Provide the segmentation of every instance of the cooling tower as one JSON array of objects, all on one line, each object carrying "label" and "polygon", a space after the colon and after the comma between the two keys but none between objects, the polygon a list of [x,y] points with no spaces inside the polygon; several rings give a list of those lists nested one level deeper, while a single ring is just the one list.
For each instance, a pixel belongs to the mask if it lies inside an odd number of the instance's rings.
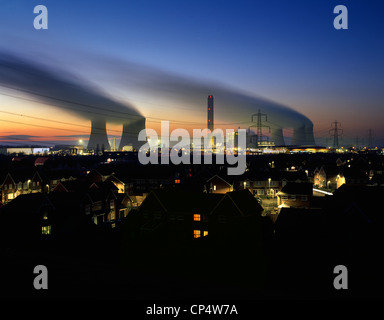
[{"label": "cooling tower", "polygon": [[302,126],[294,128],[293,136],[291,145],[304,145],[306,144],[305,127],[303,124]]},{"label": "cooling tower", "polygon": [[119,150],[127,149],[129,150],[130,148],[138,150],[143,145],[143,141],[138,141],[138,137],[139,133],[142,129],[145,129],[145,118],[143,117],[139,117],[141,118],[133,119],[123,124],[123,130],[121,139],[119,147]]},{"label": "cooling tower", "polygon": [[92,125],[90,137],[88,144],[87,149],[99,150],[100,151],[104,150],[108,150],[111,148],[110,147],[107,135],[106,126],[106,121],[101,119],[96,119],[98,120],[92,120]]},{"label": "cooling tower", "polygon": [[315,141],[314,137],[313,126],[312,124],[310,125],[307,124],[305,127],[305,135],[306,145],[315,145]]},{"label": "cooling tower", "polygon": [[283,132],[282,128],[273,128],[271,132],[271,142],[275,142],[273,143],[277,146],[284,146],[285,144],[283,133]]},{"label": "cooling tower", "polygon": [[292,145],[313,145],[315,144],[314,140],[313,131],[313,125],[304,124],[300,126],[295,128],[294,129],[293,137],[292,141]]}]

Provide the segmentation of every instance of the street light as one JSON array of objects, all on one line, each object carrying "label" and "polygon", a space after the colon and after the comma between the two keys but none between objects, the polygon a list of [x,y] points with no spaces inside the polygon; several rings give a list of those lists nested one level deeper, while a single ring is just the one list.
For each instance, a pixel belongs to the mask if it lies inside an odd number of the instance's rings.
[{"label": "street light", "polygon": [[269,186],[269,196],[271,193],[270,185],[271,179],[271,178],[268,178]]}]

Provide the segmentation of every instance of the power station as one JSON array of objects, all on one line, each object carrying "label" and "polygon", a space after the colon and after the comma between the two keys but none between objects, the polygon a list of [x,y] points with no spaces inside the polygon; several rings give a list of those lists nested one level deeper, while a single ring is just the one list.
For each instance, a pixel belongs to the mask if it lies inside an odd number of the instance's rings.
[{"label": "power station", "polygon": [[[40,101],[90,121],[92,125],[88,148],[101,151],[110,149],[106,127],[107,122],[122,126],[122,135],[119,147],[120,150],[127,149],[137,150],[143,144],[137,140],[140,131],[145,128],[146,120],[135,107],[127,103],[122,103],[105,94],[103,90],[69,75],[56,72],[54,68],[14,56],[0,52],[0,85],[17,88],[25,93],[32,95]],[[285,146],[285,142],[283,129],[293,132],[290,144],[298,146],[309,145],[315,145],[312,120],[294,109],[266,99],[243,93],[227,87],[217,86],[215,90],[215,97],[220,96],[220,109],[223,114],[231,112],[232,122],[244,122],[244,114],[254,114],[256,109],[268,115],[267,127],[271,129],[271,140],[277,146]],[[183,103],[198,107],[201,99],[212,86],[203,82],[186,79],[165,73],[160,73],[147,68],[140,70],[140,74],[133,70],[133,74],[144,77],[148,82],[148,90],[157,95],[169,97],[171,93]],[[214,129],[214,95],[209,95],[207,101],[207,126],[211,133]],[[337,138],[338,134],[334,134],[334,145],[338,144]],[[338,126],[333,130],[337,133]],[[233,113],[234,109],[239,112]]]}]

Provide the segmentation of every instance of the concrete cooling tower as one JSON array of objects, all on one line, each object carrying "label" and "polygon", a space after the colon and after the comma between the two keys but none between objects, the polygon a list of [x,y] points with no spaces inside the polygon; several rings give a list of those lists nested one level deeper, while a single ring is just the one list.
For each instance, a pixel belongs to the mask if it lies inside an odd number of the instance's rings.
[{"label": "concrete cooling tower", "polygon": [[128,122],[123,124],[123,130],[121,139],[119,147],[119,150],[126,150],[124,149],[130,150],[130,148],[137,150],[141,147],[143,143],[142,141],[138,141],[138,136],[139,132],[143,129],[145,129],[145,118],[141,118],[137,119],[134,119]]},{"label": "concrete cooling tower", "polygon": [[[145,120],[144,116],[139,118],[130,120],[124,120],[123,127],[123,131],[118,150],[138,150],[142,146],[143,142],[138,140],[138,136],[140,131],[145,128]],[[106,150],[110,150],[110,145],[108,139],[106,128],[106,120],[98,119],[92,121],[92,125],[91,132],[88,144],[86,149],[98,151]]]},{"label": "concrete cooling tower", "polygon": [[110,149],[110,145],[108,139],[106,128],[106,121],[101,119],[96,119],[98,120],[92,120],[91,123],[92,124],[90,137],[88,143],[87,148],[90,149],[102,151],[103,150],[108,150]]},{"label": "concrete cooling tower", "polygon": [[283,137],[283,132],[282,128],[273,128],[271,131],[271,138],[270,140],[277,146],[284,146],[285,144],[284,135]]}]

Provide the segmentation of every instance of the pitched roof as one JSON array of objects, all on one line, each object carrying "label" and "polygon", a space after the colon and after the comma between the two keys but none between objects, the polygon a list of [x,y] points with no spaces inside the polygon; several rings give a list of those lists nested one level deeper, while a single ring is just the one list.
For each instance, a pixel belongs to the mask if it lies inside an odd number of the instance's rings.
[{"label": "pitched roof", "polygon": [[253,215],[256,211],[260,212],[264,210],[263,209],[255,198],[248,189],[244,189],[244,190],[229,192],[225,195],[228,197],[232,200],[236,207],[240,212],[243,216]]},{"label": "pitched roof", "polygon": [[[20,182],[24,182],[32,179],[35,175],[36,174],[37,174],[39,178],[40,176],[34,167],[30,168],[31,167],[25,167],[23,168],[13,169],[8,172],[8,173],[16,184]],[[5,180],[6,177],[5,176],[3,181],[0,182],[3,184]]]},{"label": "pitched roof", "polygon": [[13,214],[11,213],[25,214],[25,216],[31,215],[37,212],[42,205],[44,200],[47,198],[47,195],[42,193],[32,193],[20,195],[5,205],[1,209],[1,214]]},{"label": "pitched roof", "polygon": [[211,178],[206,181],[209,182],[214,179],[217,178],[225,183],[229,186],[231,186],[231,184],[227,181],[218,175],[215,175],[211,177]]},{"label": "pitched roof", "polygon": [[282,188],[281,193],[283,193],[295,195],[313,195],[313,187],[312,183],[306,182],[296,183],[298,182],[289,182]]},{"label": "pitched roof", "polygon": [[165,188],[161,189],[157,189],[152,191],[143,202],[139,210],[160,210],[154,203],[148,200],[155,198],[164,210],[168,212],[200,213],[208,215],[217,204],[225,195],[223,194],[214,194],[199,192],[186,192],[176,188]]}]

